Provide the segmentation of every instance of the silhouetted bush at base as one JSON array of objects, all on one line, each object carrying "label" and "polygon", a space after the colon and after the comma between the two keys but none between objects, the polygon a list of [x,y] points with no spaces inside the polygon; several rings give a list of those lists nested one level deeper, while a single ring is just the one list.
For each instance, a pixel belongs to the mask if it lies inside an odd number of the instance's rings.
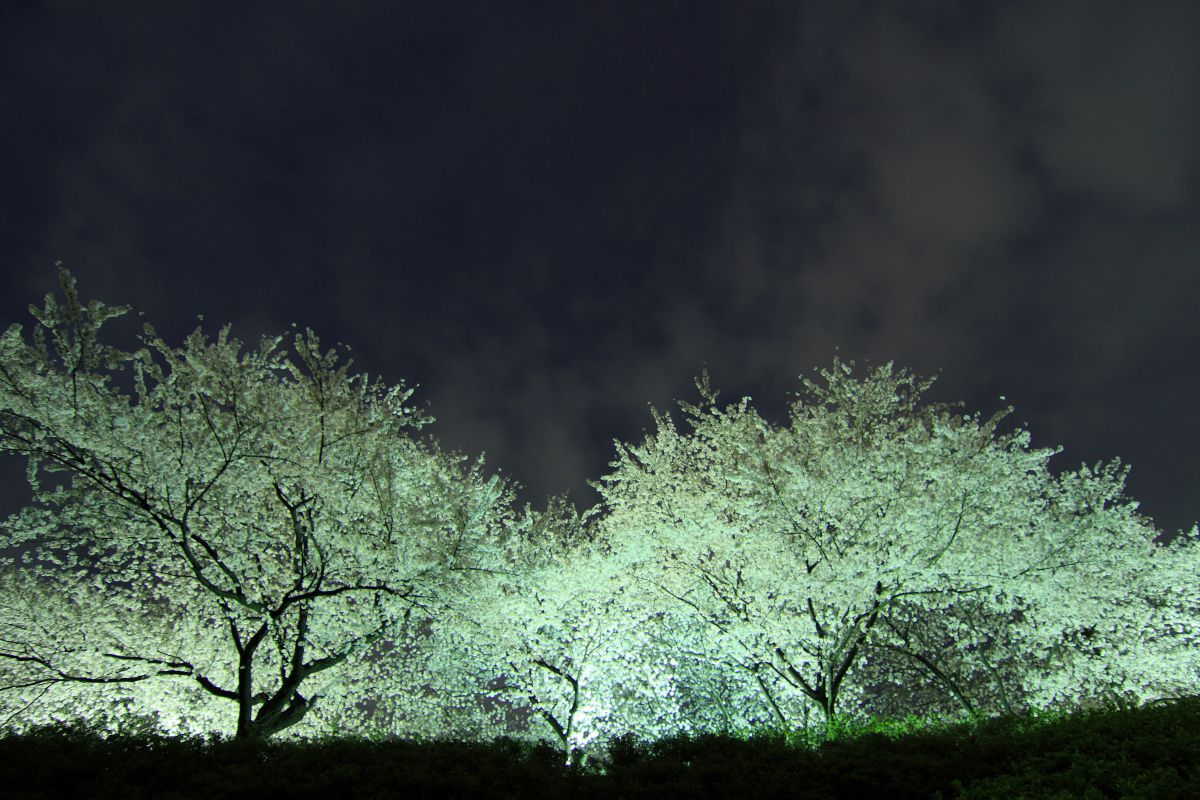
[{"label": "silhouetted bush at base", "polygon": [[978,725],[932,726],[893,739],[879,728],[811,748],[789,744],[783,736],[673,738],[649,743],[620,738],[600,764],[573,770],[556,750],[505,739],[491,743],[330,740],[315,742],[261,742],[121,736],[104,738],[77,727],[46,728],[0,740],[0,798],[178,798],[291,798],[553,798],[783,798],[959,798],[993,800],[1022,797],[1200,798],[1200,697],[1129,710],[1096,711],[1034,720],[1019,718],[988,720]]}]

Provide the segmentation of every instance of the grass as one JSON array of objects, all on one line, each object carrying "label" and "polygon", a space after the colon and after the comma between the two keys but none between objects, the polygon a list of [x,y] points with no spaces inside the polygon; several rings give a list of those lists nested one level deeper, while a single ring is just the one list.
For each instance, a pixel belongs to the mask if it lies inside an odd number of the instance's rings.
[{"label": "grass", "polygon": [[207,798],[387,798],[430,797],[513,798],[780,798],[968,798],[972,800],[1023,798],[1200,798],[1200,696],[1132,709],[1103,709],[952,724],[909,719],[856,726],[825,742],[799,742],[780,735],[679,737],[651,742],[617,739],[596,768],[571,769],[557,750],[500,739],[493,743],[372,741],[345,738],[316,741],[245,742],[217,739],[180,739],[148,735],[100,737],[81,727],[50,727],[0,738],[0,798]]}]

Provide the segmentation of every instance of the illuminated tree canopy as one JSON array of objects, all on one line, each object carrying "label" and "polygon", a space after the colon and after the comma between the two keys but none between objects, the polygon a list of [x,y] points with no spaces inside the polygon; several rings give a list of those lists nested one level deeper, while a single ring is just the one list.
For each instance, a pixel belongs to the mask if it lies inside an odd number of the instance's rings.
[{"label": "illuminated tree canopy", "polygon": [[[24,548],[20,569],[60,591],[64,604],[96,605],[97,595],[116,624],[154,611],[195,634],[169,644],[135,626],[88,645],[10,640],[0,658],[6,686],[27,688],[74,682],[141,682],[152,676],[183,678],[235,709],[239,736],[267,736],[299,722],[317,698],[311,693],[341,665],[396,630],[412,613],[433,614],[476,573],[495,560],[511,505],[506,485],[412,435],[429,420],[407,403],[412,392],[351,374],[311,331],[293,337],[290,352],[279,338],[266,338],[248,354],[225,327],[213,342],[197,329],[180,347],[169,347],[147,324],[138,351],[124,352],[99,342],[101,325],[129,309],[79,303],[71,275],[61,272],[62,302],[51,295],[39,310],[31,341],[14,325],[0,337],[0,451],[27,457],[36,502],[5,523],[8,548]],[[40,485],[47,478],[66,477],[52,487]],[[9,632],[21,630],[21,621],[9,619]]]},{"label": "illuminated tree canopy", "polygon": [[224,328],[212,340],[199,329],[173,347],[147,325],[131,351],[101,342],[101,326],[130,309],[80,302],[71,275],[60,272],[61,298],[48,295],[28,338],[17,324],[0,335],[0,453],[26,458],[34,502],[0,525],[0,712],[27,721],[109,712],[157,717],[167,727],[262,738],[284,731],[481,738],[503,733],[554,742],[568,757],[618,736],[799,728],[881,713],[983,714],[1107,698],[1131,702],[1195,692],[1200,672],[1200,550],[1195,529],[1164,546],[1124,491],[1125,472],[1116,461],[1053,475],[1047,465],[1057,450],[1032,448],[1027,430],[1000,432],[1005,412],[986,418],[922,399],[933,382],[887,365],[859,375],[840,360],[804,384],[781,426],[761,418],[746,399],[722,407],[704,375],[698,405],[681,403],[685,425],[655,411],[656,430],[639,444],[619,443],[611,469],[595,484],[603,503],[581,515],[564,497],[518,511],[512,486],[418,433],[431,419],[410,405],[411,391],[354,374],[311,333],[266,338],[249,351]]},{"label": "illuminated tree canopy", "polygon": [[[698,384],[704,403],[682,406],[692,432],[682,433],[670,417],[656,413],[657,431],[638,447],[621,445],[611,473],[598,485],[608,510],[604,523],[619,552],[665,600],[687,609],[706,624],[714,650],[755,678],[784,723],[795,726],[779,699],[798,696],[832,719],[841,707],[865,702],[869,660],[900,658],[933,680],[969,712],[990,698],[970,696],[971,677],[1007,657],[1009,691],[1045,704],[1109,690],[1145,695],[1174,694],[1196,685],[1196,665],[1178,657],[1196,638],[1196,550],[1194,539],[1158,548],[1153,527],[1122,496],[1124,473],[1115,464],[1052,477],[1046,463],[1056,450],[1030,449],[1028,432],[997,433],[1003,413],[986,420],[919,400],[932,382],[884,366],[857,380],[851,365],[836,361],[791,404],[788,425],[774,426],[757,415],[746,400],[722,409],[705,377]],[[1016,659],[999,651],[998,637],[1023,650]]]},{"label": "illuminated tree canopy", "polygon": [[568,753],[584,750],[591,743],[629,733],[648,739],[665,735],[680,728],[680,713],[675,692],[679,654],[675,650],[670,622],[655,605],[646,603],[639,587],[617,568],[610,547],[592,523],[559,498],[522,533],[516,570],[495,574],[482,584],[488,594],[468,611],[473,622],[465,646],[484,681],[503,675],[503,685],[493,692],[497,700],[527,711],[533,731],[551,732],[553,740]]}]

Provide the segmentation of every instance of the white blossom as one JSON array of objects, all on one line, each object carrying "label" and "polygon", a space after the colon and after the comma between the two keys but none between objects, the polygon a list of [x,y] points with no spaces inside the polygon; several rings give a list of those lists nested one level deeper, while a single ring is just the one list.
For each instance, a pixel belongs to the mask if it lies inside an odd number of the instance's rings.
[{"label": "white blossom", "polygon": [[[100,325],[128,309],[79,304],[70,274],[60,273],[64,302],[48,295],[29,342],[16,325],[0,336],[0,452],[28,457],[36,502],[8,520],[0,531],[10,557],[10,579],[40,587],[38,608],[10,608],[10,612],[65,618],[35,642],[40,657],[26,658],[29,643],[15,636],[0,651],[0,696],[20,708],[45,689],[83,690],[102,679],[139,689],[152,680],[186,681],[212,704],[230,709],[239,736],[267,736],[297,724],[369,649],[398,634],[413,616],[435,618],[495,559],[511,506],[508,488],[464,459],[414,435],[431,420],[408,404],[411,391],[352,375],[310,330],[293,337],[289,351],[279,338],[266,338],[250,353],[224,327],[213,342],[198,329],[173,348],[146,325],[139,350],[127,353],[99,343]],[[161,618],[177,631],[165,658],[161,626],[146,623]],[[83,607],[105,612],[80,616],[78,627],[64,620]],[[4,623],[13,632],[22,618],[9,616]]]},{"label": "white blossom", "polygon": [[[682,432],[669,416],[654,412],[657,429],[639,446],[620,444],[611,472],[597,485],[610,512],[602,520],[618,560],[655,588],[663,600],[705,624],[712,657],[757,676],[763,698],[788,725],[798,727],[810,703],[831,723],[839,712],[855,714],[868,701],[870,682],[889,678],[877,668],[915,670],[972,713],[1006,703],[1081,698],[1104,689],[1144,695],[1196,685],[1195,661],[1181,656],[1196,634],[1196,583],[1184,577],[1196,548],[1170,547],[1171,557],[1152,559],[1154,530],[1122,499],[1123,475],[1115,465],[1052,477],[1046,464],[1056,450],[1030,449],[1028,432],[998,433],[1004,413],[986,419],[919,402],[931,382],[885,365],[858,380],[849,364],[836,362],[792,404],[787,425],[774,426],[757,415],[746,400],[721,408],[705,376],[698,384],[704,403],[682,406],[691,432]],[[1151,643],[1153,633],[1174,625],[1183,631],[1168,645]],[[1106,658],[1083,658],[1085,630]]]}]

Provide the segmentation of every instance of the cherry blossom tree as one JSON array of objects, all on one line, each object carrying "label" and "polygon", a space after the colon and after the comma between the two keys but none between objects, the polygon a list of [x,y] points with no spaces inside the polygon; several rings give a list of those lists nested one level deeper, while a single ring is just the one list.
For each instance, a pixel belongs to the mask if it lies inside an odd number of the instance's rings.
[{"label": "cherry blossom tree", "polygon": [[793,698],[763,699],[763,677],[756,668],[713,653],[709,630],[691,614],[673,604],[618,557],[595,508],[581,516],[564,498],[555,498],[544,513],[528,514],[510,548],[512,569],[495,571],[476,587],[480,597],[465,600],[458,623],[450,622],[446,633],[459,644],[440,648],[432,673],[450,675],[467,663],[473,665],[475,687],[508,709],[507,719],[523,721],[503,733],[532,741],[547,741],[561,750],[568,763],[585,762],[621,735],[651,740],[682,733],[747,733],[757,724],[778,726],[779,706],[794,706]]},{"label": "cherry blossom tree", "polygon": [[[1147,643],[1141,632],[1152,619],[1185,642],[1196,631],[1194,573],[1183,598],[1165,599],[1153,615],[1147,602],[1195,563],[1194,548],[1180,547],[1159,565],[1152,556],[1155,531],[1122,497],[1122,476],[1112,467],[1052,477],[1046,463],[1057,450],[1031,448],[1028,431],[999,432],[1005,411],[988,419],[960,414],[950,405],[920,403],[932,381],[884,366],[857,380],[852,365],[836,361],[791,404],[787,425],[775,426],[759,417],[746,400],[720,408],[705,375],[698,383],[702,404],[681,404],[691,431],[681,432],[671,417],[655,412],[657,430],[636,447],[619,443],[612,471],[597,485],[608,509],[603,521],[617,556],[670,601],[707,625],[713,653],[758,679],[764,699],[784,722],[799,728],[807,706],[815,706],[829,726],[847,705],[855,715],[869,703],[870,681],[886,680],[903,663],[970,712],[989,703],[1076,696],[1128,678],[1079,655],[1084,631],[1106,636],[1103,652],[1134,652]],[[1179,659],[1179,647],[1146,670],[1134,692],[1151,692],[1150,674],[1195,684],[1196,670]],[[1022,655],[1047,669],[1022,668]],[[996,679],[982,688],[980,674]]]},{"label": "cherry blossom tree", "polygon": [[[505,533],[511,522],[511,489],[499,479],[415,433],[432,420],[410,405],[411,390],[355,375],[309,330],[290,339],[266,337],[248,353],[225,326],[212,341],[198,328],[178,347],[169,346],[147,325],[134,352],[101,343],[101,326],[130,309],[79,301],[73,277],[61,270],[62,299],[47,295],[29,340],[17,324],[0,336],[0,452],[25,457],[35,501],[0,527],[7,567],[42,588],[41,603],[7,610],[0,653],[0,688],[21,700],[54,687],[144,687],[152,681],[183,681],[230,714],[237,737],[266,737],[298,724],[354,661],[419,617],[434,618],[475,580],[501,561]],[[162,638],[164,626],[188,635]]]},{"label": "cherry blossom tree", "polygon": [[514,510],[511,486],[417,433],[432,420],[408,404],[412,391],[354,374],[311,333],[264,339],[248,353],[225,327],[212,341],[199,329],[173,347],[147,325],[134,351],[100,342],[101,326],[129,309],[79,301],[72,276],[62,271],[62,299],[47,295],[29,339],[17,325],[0,335],[0,453],[25,457],[35,501],[0,525],[0,715],[32,721],[103,712],[154,718],[172,730],[232,729],[241,738],[300,732],[484,738],[503,733],[553,741],[570,761],[623,733],[650,739],[679,732],[743,732],[766,725],[789,730],[882,712],[988,713],[1083,700],[1137,701],[1194,692],[1200,672],[1200,546],[1196,529],[1164,547],[1124,491],[1125,471],[1115,462],[1053,476],[1047,466],[1056,449],[1031,449],[1028,431],[1000,432],[1005,411],[986,419],[921,399],[933,381],[885,366],[860,377],[838,360],[791,403],[786,425],[771,425],[743,401],[721,407],[705,375],[700,405],[681,404],[690,431],[655,411],[657,430],[638,446],[620,444],[611,472],[596,485],[604,504],[582,516],[562,498],[538,512]]},{"label": "cherry blossom tree", "polygon": [[1168,545],[1154,541],[1159,532],[1149,519],[1137,513],[1138,504],[1123,495],[1128,468],[1115,462],[1082,467],[1060,477],[1045,495],[1042,512],[1030,536],[1036,558],[1022,557],[1027,564],[1016,572],[1011,583],[1026,609],[1021,623],[1013,628],[1014,646],[1026,655],[1021,682],[1031,704],[1039,707],[1102,703],[1125,705],[1195,693],[1200,685],[1200,543],[1196,529],[1178,534]]},{"label": "cherry blossom tree", "polygon": [[442,649],[439,673],[465,661],[475,666],[475,683],[491,700],[525,723],[507,733],[530,740],[545,740],[562,750],[569,764],[582,759],[614,737],[626,733],[650,737],[677,729],[678,707],[673,700],[674,654],[654,644],[668,624],[658,607],[642,603],[635,586],[613,566],[608,546],[588,519],[563,498],[552,498],[544,512],[529,512],[510,544],[510,569],[495,571],[477,585],[478,596],[463,603],[456,628],[459,646]]},{"label": "cherry blossom tree", "polygon": [[[172,733],[197,734],[219,729],[229,721],[214,704],[204,702],[207,693],[193,681],[156,680],[154,676],[184,670],[178,653],[187,648],[194,660],[199,656],[197,645],[207,640],[196,637],[187,617],[169,617],[152,604],[132,612],[108,602],[87,580],[62,571],[52,586],[27,570],[10,569],[0,576],[0,676],[6,691],[0,693],[0,725],[21,728],[61,721],[86,721],[93,728],[113,732],[141,724]],[[133,663],[125,659],[132,652],[130,633],[155,642],[155,649]],[[105,652],[108,670],[94,670],[95,652]]]}]

